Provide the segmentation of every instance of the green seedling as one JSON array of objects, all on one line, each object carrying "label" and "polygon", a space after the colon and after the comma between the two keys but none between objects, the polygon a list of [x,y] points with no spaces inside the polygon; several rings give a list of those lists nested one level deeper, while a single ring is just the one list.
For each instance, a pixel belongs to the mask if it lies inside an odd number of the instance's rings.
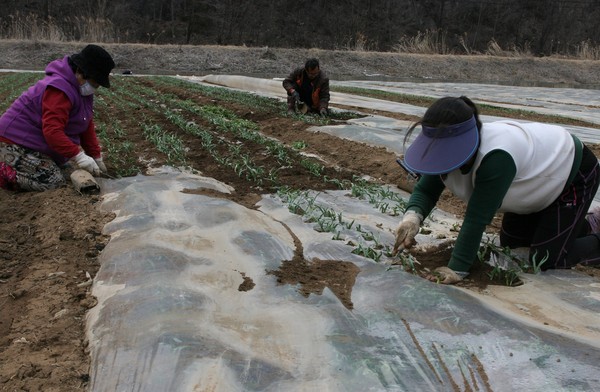
[{"label": "green seedling", "polygon": [[549,257],[549,253],[550,252],[546,251],[546,255],[539,261],[537,261],[537,257],[538,255],[537,251],[533,253],[532,259],[532,263],[533,273],[535,274],[539,274],[542,270],[542,266],[545,264]]},{"label": "green seedling", "polygon": [[372,232],[367,232],[362,234],[363,239],[365,239],[367,241],[373,241],[375,237],[374,236]]},{"label": "green seedling", "polygon": [[375,260],[373,261],[379,262],[383,252],[379,252],[374,249],[370,247],[366,247],[361,244],[359,244],[351,253],[360,255]]},{"label": "green seedling", "polygon": [[379,205],[379,211],[383,213],[386,213],[389,207],[389,203],[383,203]]},{"label": "green seedling", "polygon": [[337,229],[338,225],[336,221],[328,219],[319,219],[317,222],[317,228],[316,230],[320,232],[333,232]]},{"label": "green seedling", "polygon": [[302,166],[306,168],[312,175],[316,177],[320,177],[321,176],[323,171],[324,171],[324,166],[312,161],[307,159],[304,159],[300,162],[301,166]]},{"label": "green seedling", "polygon": [[417,272],[416,264],[420,264],[413,255],[411,255],[408,251],[404,250],[404,251],[398,253],[397,256],[403,268],[403,270],[416,274]]},{"label": "green seedling", "polygon": [[292,148],[296,150],[302,150],[308,147],[308,144],[304,141],[300,140],[292,143]]},{"label": "green seedling", "polygon": [[499,266],[495,266],[488,274],[489,280],[499,280],[504,282],[506,286],[513,286],[521,282],[519,277],[518,272],[513,269],[503,269]]},{"label": "green seedling", "polygon": [[333,178],[328,178],[327,176],[323,176],[323,181],[335,184],[338,188],[339,189],[349,189],[351,185],[351,183],[347,180],[341,180]]}]

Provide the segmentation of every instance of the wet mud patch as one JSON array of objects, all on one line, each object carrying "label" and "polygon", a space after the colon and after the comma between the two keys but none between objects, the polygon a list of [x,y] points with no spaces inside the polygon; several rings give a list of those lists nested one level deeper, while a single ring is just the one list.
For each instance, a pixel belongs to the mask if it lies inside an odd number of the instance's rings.
[{"label": "wet mud patch", "polygon": [[301,258],[295,257],[291,260],[285,260],[278,270],[267,271],[267,274],[276,276],[279,284],[301,285],[297,290],[305,297],[314,294],[320,295],[325,287],[329,288],[347,309],[353,309],[353,304],[351,300],[351,293],[357,276],[360,270],[355,264],[346,261],[332,260],[321,260],[316,258],[309,262]]},{"label": "wet mud patch", "polygon": [[251,278],[246,276],[246,274],[242,272],[240,272],[241,275],[243,279],[243,282],[239,285],[238,290],[239,291],[247,292],[248,291],[252,290],[255,286],[255,284]]},{"label": "wet mud patch", "polygon": [[306,261],[303,255],[303,246],[301,241],[289,227],[288,225],[283,222],[279,221],[288,232],[292,238],[295,246],[294,255],[291,260],[284,260],[278,270],[273,270],[267,271],[267,275],[273,275],[277,277],[277,282],[280,284],[301,285],[298,290],[304,297],[308,297],[311,293],[321,295],[325,287],[328,287],[347,309],[353,309],[353,304],[351,300],[351,293],[357,276],[360,270],[357,266],[350,262],[334,260],[322,260],[315,258],[310,262]]}]

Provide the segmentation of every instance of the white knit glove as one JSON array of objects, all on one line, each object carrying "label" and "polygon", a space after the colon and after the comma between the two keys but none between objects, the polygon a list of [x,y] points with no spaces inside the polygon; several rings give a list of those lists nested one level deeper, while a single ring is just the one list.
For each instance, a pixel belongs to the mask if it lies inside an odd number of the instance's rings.
[{"label": "white knit glove", "polygon": [[403,219],[400,223],[396,231],[396,239],[393,252],[395,254],[403,249],[412,247],[416,242],[415,237],[419,230],[421,223],[423,220],[423,216],[415,211],[409,210],[405,212]]},{"label": "white knit glove", "polygon": [[93,175],[97,176],[100,175],[100,169],[98,165],[94,159],[87,155],[82,151],[69,160],[73,162],[74,166],[78,168],[86,171]]},{"label": "white knit glove", "polygon": [[444,266],[443,267],[439,267],[434,270],[433,274],[432,274],[426,278],[437,283],[446,284],[453,284],[459,282],[464,278],[468,276],[468,272],[455,271],[448,267]]},{"label": "white knit glove", "polygon": [[104,165],[103,158],[101,157],[97,158],[94,158],[94,160],[98,166],[101,173],[107,173],[107,169],[105,163]]}]

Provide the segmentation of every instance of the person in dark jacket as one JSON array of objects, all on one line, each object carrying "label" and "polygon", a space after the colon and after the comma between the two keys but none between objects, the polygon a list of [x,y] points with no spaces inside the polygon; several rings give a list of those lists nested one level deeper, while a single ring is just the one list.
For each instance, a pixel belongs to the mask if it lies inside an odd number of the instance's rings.
[{"label": "person in dark jacket", "polygon": [[329,79],[325,73],[320,68],[319,62],[315,57],[307,60],[304,67],[295,69],[283,82],[283,87],[287,93],[288,113],[295,113],[297,104],[301,102],[305,104],[308,112],[317,113],[323,116],[328,115],[328,107],[330,98]]},{"label": "person in dark jacket", "polygon": [[52,61],[46,66],[44,78],[37,82],[12,103],[8,110],[0,118],[0,187],[8,190],[39,191],[57,188],[66,183],[62,170],[69,162],[72,167],[86,170],[94,176],[106,171],[93,121],[93,94],[99,86],[110,88],[109,75],[115,64],[109,53],[98,45],[87,45],[81,52]]}]

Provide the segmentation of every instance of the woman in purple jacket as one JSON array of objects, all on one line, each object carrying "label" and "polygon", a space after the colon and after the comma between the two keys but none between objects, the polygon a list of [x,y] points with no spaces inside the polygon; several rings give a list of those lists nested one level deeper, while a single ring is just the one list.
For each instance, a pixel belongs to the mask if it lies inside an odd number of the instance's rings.
[{"label": "woman in purple jacket", "polygon": [[109,74],[115,65],[113,59],[102,47],[95,45],[87,45],[81,52],[50,62],[45,70],[45,77],[32,86],[19,97],[0,118],[0,187],[5,189],[42,191],[59,187],[65,183],[65,177],[61,170],[67,162],[94,175],[107,171],[102,159],[101,150],[95,131],[93,119],[93,94],[99,86],[110,87]]}]

